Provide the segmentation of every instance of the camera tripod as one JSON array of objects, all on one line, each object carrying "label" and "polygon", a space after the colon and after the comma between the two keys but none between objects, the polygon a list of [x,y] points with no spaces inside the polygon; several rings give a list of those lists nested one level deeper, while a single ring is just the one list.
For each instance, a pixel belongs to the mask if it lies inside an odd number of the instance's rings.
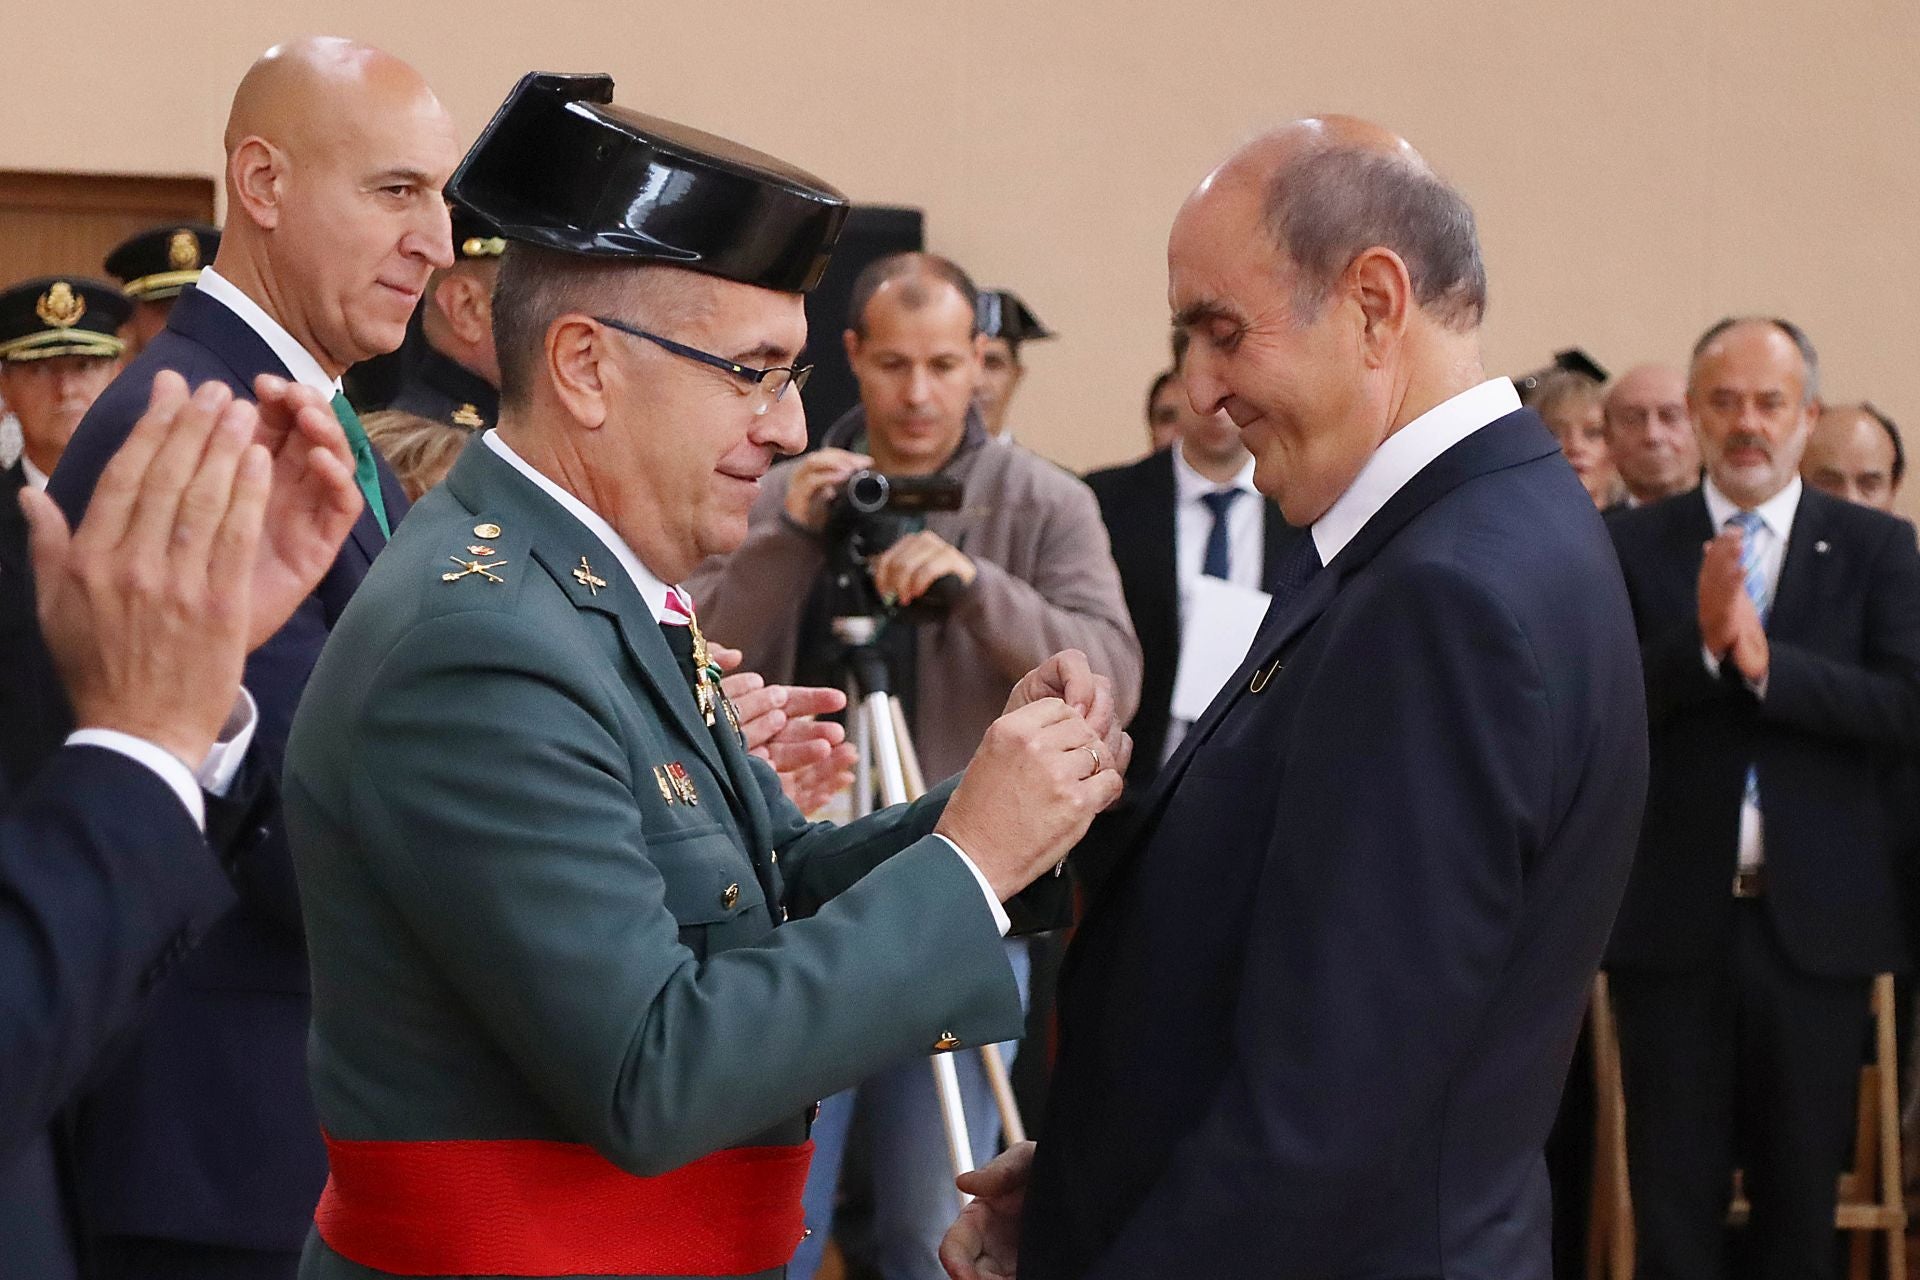
[{"label": "camera tripod", "polygon": [[[884,659],[876,645],[880,623],[876,616],[835,617],[832,630],[842,645],[846,681],[848,731],[857,751],[853,812],[856,819],[882,807],[913,801],[927,790],[901,704],[892,693]],[[930,1060],[952,1167],[956,1176],[976,1168],[955,1063],[951,1052],[936,1052]],[[1024,1141],[1026,1136],[1004,1060],[994,1043],[979,1046],[983,1067],[1002,1119],[1004,1137],[1009,1145]],[[962,1206],[972,1197],[958,1192]]]}]

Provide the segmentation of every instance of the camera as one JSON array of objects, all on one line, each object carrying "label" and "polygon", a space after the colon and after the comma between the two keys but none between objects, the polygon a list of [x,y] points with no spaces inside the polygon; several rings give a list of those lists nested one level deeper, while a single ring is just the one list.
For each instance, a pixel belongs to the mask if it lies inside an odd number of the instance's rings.
[{"label": "camera", "polygon": [[929,512],[959,510],[963,501],[963,485],[958,479],[944,475],[912,476],[889,475],[868,469],[851,474],[829,504],[825,533],[828,549],[828,568],[833,594],[833,617],[899,618],[908,622],[936,619],[950,608],[961,586],[955,577],[943,577],[910,606],[902,607],[882,598],[873,584],[869,564],[907,533],[912,517]]}]

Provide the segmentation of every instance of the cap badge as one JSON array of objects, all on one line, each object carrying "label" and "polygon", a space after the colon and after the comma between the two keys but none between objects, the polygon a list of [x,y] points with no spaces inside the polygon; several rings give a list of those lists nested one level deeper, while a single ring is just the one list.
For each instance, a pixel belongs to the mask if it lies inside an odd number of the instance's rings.
[{"label": "cap badge", "polygon": [[66,281],[60,281],[53,284],[47,293],[41,296],[36,305],[36,315],[48,326],[58,329],[71,328],[82,318],[86,310],[85,300],[78,295]]},{"label": "cap badge", "polygon": [[472,430],[477,430],[485,427],[485,421],[481,416],[476,405],[469,403],[462,403],[451,415],[450,421],[453,425]]},{"label": "cap badge", "polygon": [[504,254],[507,241],[502,237],[468,237],[461,243],[461,256],[469,258],[498,257]]},{"label": "cap badge", "polygon": [[201,265],[199,245],[196,236],[190,231],[182,229],[174,232],[169,240],[168,251],[169,268],[177,271],[195,269]]}]

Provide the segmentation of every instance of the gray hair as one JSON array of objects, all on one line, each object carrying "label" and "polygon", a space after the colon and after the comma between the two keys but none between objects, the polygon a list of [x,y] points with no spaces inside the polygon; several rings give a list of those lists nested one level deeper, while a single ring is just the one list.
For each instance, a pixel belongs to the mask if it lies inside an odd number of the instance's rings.
[{"label": "gray hair", "polygon": [[1473,212],[1463,197],[1431,171],[1397,157],[1349,147],[1333,147],[1302,158],[1273,177],[1266,198],[1266,220],[1269,233],[1300,271],[1293,304],[1297,319],[1307,322],[1319,313],[1340,274],[1366,249],[1377,246],[1392,250],[1406,265],[1417,304],[1451,330],[1469,331],[1481,324],[1487,305],[1487,283]]},{"label": "gray hair", "polygon": [[702,296],[694,285],[703,278],[681,269],[626,259],[605,259],[569,254],[521,243],[510,243],[502,257],[492,296],[492,325],[501,379],[501,404],[523,410],[531,401],[548,331],[558,318],[567,314],[610,315],[647,327],[669,327],[666,316],[682,318],[699,308]]},{"label": "gray hair", "polygon": [[1805,369],[1802,405],[1810,405],[1818,399],[1820,379],[1818,354],[1809,337],[1798,325],[1780,317],[1728,316],[1715,323],[1697,340],[1692,352],[1692,362],[1696,365],[1708,348],[1732,328],[1742,324],[1757,324],[1770,326],[1790,339],[1801,355]]}]

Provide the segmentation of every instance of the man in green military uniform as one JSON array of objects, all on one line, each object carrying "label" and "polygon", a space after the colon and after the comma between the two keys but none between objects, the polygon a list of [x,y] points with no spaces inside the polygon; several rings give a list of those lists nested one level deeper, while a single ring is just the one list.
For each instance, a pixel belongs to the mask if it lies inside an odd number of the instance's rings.
[{"label": "man in green military uniform", "polygon": [[528,76],[512,93],[449,186],[509,239],[493,310],[503,379],[501,425],[470,444],[444,485],[414,507],[334,630],[296,719],[285,782],[314,980],[311,1080],[332,1166],[302,1275],[779,1275],[799,1240],[810,1104],[903,1055],[991,1043],[1020,1033],[1020,1001],[1002,943],[1008,908],[1042,910],[1065,888],[1050,872],[1119,789],[1129,745],[1112,724],[1112,693],[1075,653],[1056,656],[1021,682],[964,774],[921,800],[839,829],[808,825],[743,748],[678,578],[741,541],[759,482],[777,454],[803,448],[804,305],[845,215],[845,198],[809,175],[735,144],[613,106],[607,77]]}]

